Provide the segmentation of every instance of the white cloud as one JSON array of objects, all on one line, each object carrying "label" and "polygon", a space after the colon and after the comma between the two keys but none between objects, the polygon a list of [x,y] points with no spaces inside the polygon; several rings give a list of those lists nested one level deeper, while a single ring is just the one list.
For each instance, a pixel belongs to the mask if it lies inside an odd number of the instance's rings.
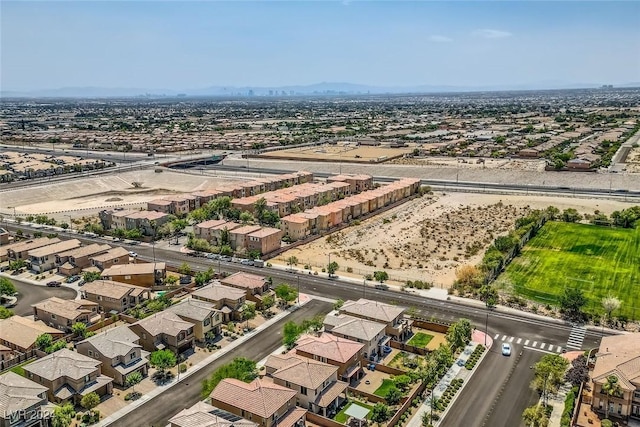
[{"label": "white cloud", "polygon": [[472,33],[474,36],[489,39],[494,39],[511,37],[512,33],[506,31],[491,29],[479,29]]},{"label": "white cloud", "polygon": [[430,35],[428,39],[433,42],[444,43],[451,42],[454,40],[450,38],[445,36],[439,35]]}]

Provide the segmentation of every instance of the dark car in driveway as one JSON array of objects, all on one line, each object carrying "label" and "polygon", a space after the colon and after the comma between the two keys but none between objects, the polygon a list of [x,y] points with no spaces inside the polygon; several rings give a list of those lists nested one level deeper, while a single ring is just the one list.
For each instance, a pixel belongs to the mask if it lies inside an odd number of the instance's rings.
[{"label": "dark car in driveway", "polygon": [[59,287],[61,286],[61,282],[57,281],[49,281],[51,282],[47,282],[46,285],[48,287]]}]

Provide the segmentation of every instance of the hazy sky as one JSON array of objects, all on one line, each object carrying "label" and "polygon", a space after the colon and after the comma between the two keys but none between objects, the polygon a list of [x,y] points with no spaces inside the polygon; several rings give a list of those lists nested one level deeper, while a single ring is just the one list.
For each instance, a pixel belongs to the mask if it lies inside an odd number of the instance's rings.
[{"label": "hazy sky", "polygon": [[23,90],[79,86],[191,89],[212,86],[271,86],[325,82],[347,82],[386,86],[431,85],[508,85],[538,83],[619,83],[640,81],[640,2],[551,1],[395,2],[344,1],[246,2],[92,1],[38,2],[1,0],[1,84],[3,90]]}]

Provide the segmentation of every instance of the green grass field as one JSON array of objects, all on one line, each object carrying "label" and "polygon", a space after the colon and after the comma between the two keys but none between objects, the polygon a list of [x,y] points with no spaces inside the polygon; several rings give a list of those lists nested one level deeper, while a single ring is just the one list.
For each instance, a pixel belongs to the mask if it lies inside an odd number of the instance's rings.
[{"label": "green grass field", "polygon": [[388,379],[384,379],[383,382],[380,387],[377,388],[374,392],[375,395],[382,397],[386,397],[386,396],[390,389],[394,387],[394,383],[392,380]]},{"label": "green grass field", "polygon": [[429,342],[433,339],[433,336],[422,332],[416,332],[406,344],[421,348],[425,348]]},{"label": "green grass field", "polygon": [[625,315],[633,319],[640,318],[640,226],[633,229],[610,228],[591,225],[554,222],[548,222],[525,247],[520,255],[513,260],[495,284],[499,287],[511,288],[516,293],[539,302],[557,305],[558,297],[562,294],[565,287],[581,287],[589,301],[586,311],[602,314],[601,299],[610,293],[622,301],[622,306],[613,316]]}]

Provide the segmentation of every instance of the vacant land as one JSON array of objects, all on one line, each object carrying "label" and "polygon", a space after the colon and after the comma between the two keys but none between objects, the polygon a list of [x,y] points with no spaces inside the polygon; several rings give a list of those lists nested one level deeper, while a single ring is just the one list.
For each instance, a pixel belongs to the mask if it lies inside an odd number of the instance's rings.
[{"label": "vacant land", "polygon": [[339,144],[335,145],[325,144],[321,146],[302,147],[264,153],[259,156],[264,157],[278,159],[319,160],[338,162],[342,161],[347,162],[377,163],[383,161],[406,154],[411,152],[412,148],[394,148],[370,146],[357,146],[354,144]]},{"label": "vacant land", "polygon": [[637,287],[640,282],[640,227],[633,229],[615,229],[591,225],[549,222],[541,230],[526,246],[521,255],[513,260],[499,279],[497,285],[543,303],[556,304],[565,287],[580,287],[589,300],[588,311],[602,313],[601,300],[610,293],[622,301],[621,309],[613,316],[625,315],[631,318],[640,318],[640,294]]}]

